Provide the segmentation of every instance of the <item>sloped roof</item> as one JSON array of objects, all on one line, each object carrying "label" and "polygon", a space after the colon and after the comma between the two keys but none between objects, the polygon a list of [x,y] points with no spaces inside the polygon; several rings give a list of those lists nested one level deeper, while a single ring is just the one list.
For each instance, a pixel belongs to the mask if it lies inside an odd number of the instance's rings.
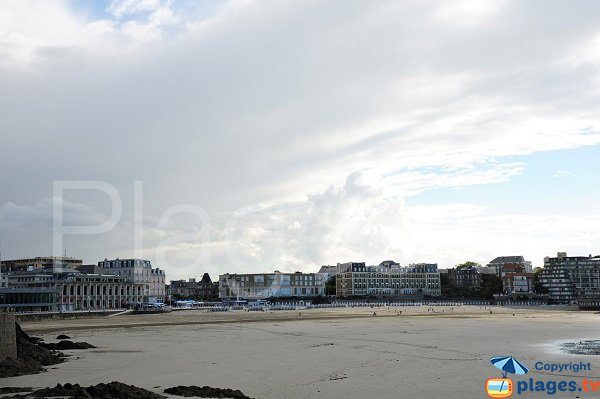
[{"label": "sloped roof", "polygon": [[208,284],[212,283],[212,281],[209,274],[208,273],[204,273],[202,278],[200,282],[203,283]]},{"label": "sloped roof", "polygon": [[523,256],[500,256],[491,261],[490,264],[494,264],[501,263],[499,264],[510,263],[521,263],[525,262],[525,260]]},{"label": "sloped roof", "polygon": [[321,267],[318,272],[319,273],[335,273],[337,270],[337,266],[333,266],[325,265],[326,266],[321,266]]}]

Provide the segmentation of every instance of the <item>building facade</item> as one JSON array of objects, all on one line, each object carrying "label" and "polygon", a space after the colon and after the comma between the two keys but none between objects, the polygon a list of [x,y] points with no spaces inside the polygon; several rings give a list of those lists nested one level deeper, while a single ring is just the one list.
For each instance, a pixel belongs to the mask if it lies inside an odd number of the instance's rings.
[{"label": "building facade", "polygon": [[29,258],[9,260],[4,260],[0,262],[1,270],[4,273],[9,272],[33,270],[34,269],[49,269],[54,267],[59,268],[70,268],[74,269],[82,265],[82,260],[70,257],[37,257],[33,258]]},{"label": "building facade", "polygon": [[336,279],[336,296],[340,297],[361,296],[428,296],[439,297],[441,292],[440,274],[437,269],[437,264],[420,263],[402,267],[397,263],[392,261],[385,261],[376,266],[368,266],[363,262],[351,262],[338,264]]},{"label": "building facade", "polygon": [[466,288],[477,288],[481,287],[482,283],[482,278],[481,274],[477,268],[472,266],[462,268],[452,268],[447,270],[449,282],[451,287]]},{"label": "building facade", "polygon": [[17,312],[45,312],[58,310],[57,295],[59,290],[52,288],[0,288],[0,309],[11,309]]},{"label": "building facade", "polygon": [[517,300],[520,299],[533,299],[539,296],[535,295],[534,284],[534,274],[527,272],[527,268],[521,263],[504,263],[500,269],[502,284],[503,288],[501,298]]},{"label": "building facade", "polygon": [[335,265],[324,265],[319,269],[318,274],[325,275],[325,280],[327,281],[331,278],[335,276],[337,272],[337,266]]},{"label": "building facade", "polygon": [[487,266],[494,269],[497,277],[502,277],[502,271],[505,265],[520,265],[524,268],[524,272],[528,273],[532,273],[532,264],[530,261],[526,261],[523,256],[500,256],[491,261]]},{"label": "building facade", "polygon": [[245,299],[260,299],[290,297],[315,297],[325,295],[325,290],[326,276],[318,273],[283,273],[276,271],[273,273],[267,274],[263,273],[255,274],[225,274],[219,276],[219,298],[224,299],[244,298]]},{"label": "building facade", "polygon": [[534,294],[533,279],[533,273],[506,273],[502,276],[503,290],[503,295],[514,295],[515,297],[524,296],[528,297],[530,294]]},{"label": "building facade", "polygon": [[198,299],[213,301],[219,299],[219,286],[218,282],[212,282],[212,281],[208,273],[204,273],[202,279],[198,282],[192,278],[187,281],[185,280],[172,281],[169,287],[171,296],[175,295],[180,297]]},{"label": "building facade", "polygon": [[61,269],[53,268],[44,270],[22,271],[13,273],[8,276],[9,290],[29,290],[30,295],[54,292],[55,310],[69,311],[74,310],[94,310],[123,308],[129,305],[142,302],[144,298],[144,284],[137,284],[129,282],[123,277],[112,274],[86,274],[74,269]]},{"label": "building facade", "polygon": [[595,300],[600,299],[600,256],[581,256],[569,257],[566,252],[559,252],[556,257],[546,257],[544,260],[544,266],[540,279],[543,285],[547,288],[550,301],[561,303],[567,303],[579,300]]},{"label": "building facade", "polygon": [[106,259],[98,263],[98,270],[105,274],[113,274],[123,277],[129,283],[142,285],[144,302],[152,302],[156,301],[163,302],[166,296],[165,277],[165,272],[158,268],[153,268],[151,262],[147,260],[137,259],[117,259],[111,260]]}]

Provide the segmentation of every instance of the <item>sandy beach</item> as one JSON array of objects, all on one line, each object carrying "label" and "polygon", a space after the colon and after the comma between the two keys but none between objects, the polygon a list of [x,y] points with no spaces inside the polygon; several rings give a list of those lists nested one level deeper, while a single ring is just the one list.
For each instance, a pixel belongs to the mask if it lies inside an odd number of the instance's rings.
[{"label": "sandy beach", "polygon": [[[116,380],[161,393],[164,388],[180,385],[205,385],[237,389],[254,398],[394,398],[403,397],[430,398],[444,396],[467,398],[486,397],[483,387],[487,378],[502,376],[488,361],[492,356],[513,355],[530,368],[529,377],[539,380],[570,379],[580,381],[585,377],[600,380],[600,357],[560,353],[557,349],[558,342],[600,338],[600,315],[589,312],[569,311],[551,307],[518,309],[496,307],[484,309],[477,307],[437,307],[432,311],[423,307],[326,309],[294,311],[209,313],[205,311],[184,311],[153,315],[128,315],[89,319],[47,321],[23,323],[23,329],[52,343],[58,333],[68,334],[76,341],[85,341],[95,345],[96,349],[67,352],[73,355],[68,362],[54,366],[46,373],[0,380],[0,386],[25,386],[44,387],[68,382],[88,385]],[[537,361],[546,363],[591,362],[592,370],[583,372],[564,372],[559,375],[533,369]],[[560,392],[552,397],[593,397],[577,391],[577,395]],[[522,393],[523,397],[541,397],[533,393]]]}]

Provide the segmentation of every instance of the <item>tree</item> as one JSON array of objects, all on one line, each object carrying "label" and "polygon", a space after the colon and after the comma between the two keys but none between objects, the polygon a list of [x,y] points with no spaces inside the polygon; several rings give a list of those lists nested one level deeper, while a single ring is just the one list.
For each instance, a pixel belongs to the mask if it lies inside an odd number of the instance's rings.
[{"label": "tree", "polygon": [[482,274],[482,287],[483,295],[485,299],[494,299],[493,295],[502,293],[503,288],[502,279],[494,275],[490,274]]},{"label": "tree", "polygon": [[481,266],[482,265],[478,263],[473,261],[466,261],[465,263],[459,264],[455,266],[457,270],[463,269],[465,268],[474,267],[476,268]]},{"label": "tree", "polygon": [[325,294],[328,295],[336,295],[336,276],[334,275],[328,279],[325,286]]},{"label": "tree", "polygon": [[449,287],[450,285],[450,281],[448,273],[440,273],[440,279],[441,287],[444,288]]}]

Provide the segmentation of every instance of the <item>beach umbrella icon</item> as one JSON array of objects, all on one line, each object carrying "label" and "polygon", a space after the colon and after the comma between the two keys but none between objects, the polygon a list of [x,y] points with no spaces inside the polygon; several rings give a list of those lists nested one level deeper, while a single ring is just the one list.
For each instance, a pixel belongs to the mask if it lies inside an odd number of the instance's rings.
[{"label": "beach umbrella icon", "polygon": [[[523,375],[529,372],[527,367],[511,356],[506,356],[502,357],[493,357],[490,362],[497,368],[503,371],[502,379],[506,378],[507,373],[518,374]],[[499,390],[502,391],[504,384],[503,380]]]},{"label": "beach umbrella icon", "polygon": [[493,357],[490,362],[497,368],[503,371],[503,378],[506,378],[507,373],[518,374],[522,375],[528,373],[529,369],[527,367],[511,356],[506,356],[502,357]]}]

